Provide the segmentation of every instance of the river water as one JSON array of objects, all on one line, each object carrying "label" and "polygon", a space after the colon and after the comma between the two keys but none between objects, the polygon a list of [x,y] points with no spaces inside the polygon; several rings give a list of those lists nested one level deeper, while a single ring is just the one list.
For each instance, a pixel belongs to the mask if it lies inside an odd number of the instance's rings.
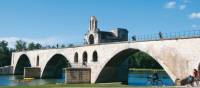
[{"label": "river water", "polygon": [[[23,76],[18,75],[12,76],[14,75],[0,75],[0,86],[10,86],[27,85],[38,85],[51,84],[64,83],[64,78],[60,79],[40,79],[26,80],[22,80],[22,78]],[[130,71],[128,75],[128,85],[131,86],[148,86],[152,85],[147,82],[147,77],[153,73],[151,72],[147,72],[139,71],[141,72],[135,71]],[[163,84],[164,85],[169,86],[173,85],[173,83],[171,79],[169,77],[165,72],[159,72],[159,78],[162,80]]]}]

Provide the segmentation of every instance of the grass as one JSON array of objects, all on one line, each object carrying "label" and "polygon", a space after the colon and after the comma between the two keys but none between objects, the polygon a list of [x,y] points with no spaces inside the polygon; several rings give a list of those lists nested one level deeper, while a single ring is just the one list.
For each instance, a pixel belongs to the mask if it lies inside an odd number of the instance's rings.
[{"label": "grass", "polygon": [[103,87],[103,88],[118,87],[120,88],[125,87],[129,87],[127,85],[115,84],[47,84],[49,85],[44,85],[30,86],[20,86],[6,87],[0,87],[1,88],[71,88],[69,87],[82,88],[82,87],[89,88],[87,87],[92,88],[99,88]]},{"label": "grass", "polygon": [[[28,86],[10,86],[0,87],[1,88],[156,88],[156,86],[152,86],[152,87],[149,86],[145,87],[141,87],[133,86],[123,85],[119,83],[104,83],[102,84],[50,84],[42,85]],[[177,88],[175,87],[162,87],[165,88]]]},{"label": "grass", "polygon": [[129,68],[129,71],[145,71],[154,72],[152,71],[160,72],[165,70],[163,69],[151,69],[139,68]]}]

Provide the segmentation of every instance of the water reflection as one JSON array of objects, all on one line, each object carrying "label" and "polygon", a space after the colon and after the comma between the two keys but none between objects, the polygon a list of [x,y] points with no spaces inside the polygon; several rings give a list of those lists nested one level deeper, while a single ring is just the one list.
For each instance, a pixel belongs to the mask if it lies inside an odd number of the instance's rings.
[{"label": "water reflection", "polygon": [[14,75],[16,76],[10,75],[1,75],[0,78],[0,86],[13,86],[28,85],[38,85],[49,84],[64,83],[64,78],[58,79],[23,79],[23,76],[21,75]]},{"label": "water reflection", "polygon": [[[16,76],[10,75],[0,75],[0,86],[10,86],[27,85],[36,85],[51,84],[64,83],[64,77],[60,79],[30,79],[24,80],[22,75],[14,75]],[[152,74],[152,72],[134,71],[130,71],[128,77],[128,85],[133,86],[148,86],[151,84],[147,84],[147,77]],[[173,85],[173,82],[165,72],[159,72],[159,77],[163,82],[163,84],[168,86]]]},{"label": "water reflection", "polygon": [[[152,86],[149,82],[148,84],[147,77],[148,77],[153,74],[151,73],[153,72],[141,71],[130,71],[128,77],[128,85],[133,86]],[[173,82],[167,74],[166,72],[162,71],[160,72],[158,72],[159,78],[163,83],[163,85],[170,86],[174,85]]]}]

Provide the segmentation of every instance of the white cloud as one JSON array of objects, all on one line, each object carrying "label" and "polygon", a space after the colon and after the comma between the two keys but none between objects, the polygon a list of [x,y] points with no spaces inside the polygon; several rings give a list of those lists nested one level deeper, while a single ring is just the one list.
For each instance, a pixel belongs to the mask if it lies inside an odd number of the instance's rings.
[{"label": "white cloud", "polygon": [[176,0],[168,2],[167,2],[164,7],[167,9],[175,9],[184,10],[186,8],[190,1],[188,0],[180,0],[180,2]]},{"label": "white cloud", "polygon": [[36,39],[26,38],[12,37],[0,37],[0,41],[3,40],[7,41],[8,43],[8,47],[13,48],[14,48],[17,40],[22,40],[27,42],[28,43],[34,42],[35,43],[39,43],[45,46],[48,45],[63,44],[64,43],[61,38],[56,37],[52,37],[40,39]]},{"label": "white cloud", "polygon": [[175,8],[176,6],[176,2],[175,1],[171,1],[165,4],[165,8],[172,9],[170,8]]},{"label": "white cloud", "polygon": [[189,18],[194,19],[200,19],[200,12],[192,12],[194,13],[190,14]]},{"label": "white cloud", "polygon": [[186,4],[187,3],[189,3],[189,0],[182,0],[182,2]]},{"label": "white cloud", "polygon": [[181,5],[180,5],[179,9],[182,10],[183,10],[187,7],[186,6],[185,4]]},{"label": "white cloud", "polygon": [[192,27],[194,29],[200,29],[200,25],[193,24]]},{"label": "white cloud", "polygon": [[196,28],[198,26],[194,24],[193,23],[192,28]]}]

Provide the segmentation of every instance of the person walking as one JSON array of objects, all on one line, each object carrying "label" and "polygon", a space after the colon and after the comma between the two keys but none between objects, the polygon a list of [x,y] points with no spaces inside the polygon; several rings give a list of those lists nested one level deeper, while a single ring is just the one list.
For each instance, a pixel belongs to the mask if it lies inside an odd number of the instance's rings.
[{"label": "person walking", "polygon": [[193,72],[193,76],[194,78],[198,76],[198,72],[197,69],[194,69]]},{"label": "person walking", "polygon": [[163,37],[162,32],[159,32],[159,38],[162,39],[163,39]]}]

